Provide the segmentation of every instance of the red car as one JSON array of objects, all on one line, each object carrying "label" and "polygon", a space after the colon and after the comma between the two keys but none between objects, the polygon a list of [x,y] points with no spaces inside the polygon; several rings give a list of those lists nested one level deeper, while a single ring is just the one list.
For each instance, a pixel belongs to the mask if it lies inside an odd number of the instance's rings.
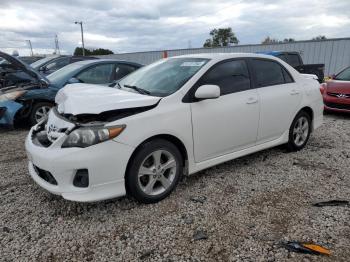
[{"label": "red car", "polygon": [[324,105],[324,109],[327,113],[327,111],[342,112],[346,112],[350,113],[350,66],[336,75],[332,77],[332,79],[321,85],[321,92],[323,95]]}]

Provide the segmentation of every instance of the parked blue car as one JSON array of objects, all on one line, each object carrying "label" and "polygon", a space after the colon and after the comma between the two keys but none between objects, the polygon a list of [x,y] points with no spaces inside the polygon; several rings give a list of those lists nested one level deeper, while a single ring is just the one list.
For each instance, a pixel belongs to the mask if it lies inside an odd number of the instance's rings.
[{"label": "parked blue car", "polygon": [[24,89],[33,87],[38,88],[43,88],[48,86],[48,80],[38,72],[23,62],[5,53],[0,52],[0,119],[0,125],[13,125],[13,120],[16,113],[22,106],[22,105],[14,101],[17,97],[24,93]]},{"label": "parked blue car", "polygon": [[54,105],[54,100],[57,92],[67,84],[82,83],[87,83],[105,85],[109,85],[141,67],[142,65],[135,63],[109,59],[99,59],[97,60],[90,60],[82,61],[67,65],[46,77],[47,85],[27,85],[20,87],[6,88],[4,92],[0,89],[0,124],[13,125],[15,120],[18,121],[28,120],[32,126],[45,118],[48,112]]},{"label": "parked blue car", "polygon": [[48,75],[56,71],[69,64],[85,60],[90,60],[99,59],[95,57],[85,56],[81,56],[61,55],[51,55],[53,56],[48,56],[32,63],[29,65],[39,72],[44,75]]}]

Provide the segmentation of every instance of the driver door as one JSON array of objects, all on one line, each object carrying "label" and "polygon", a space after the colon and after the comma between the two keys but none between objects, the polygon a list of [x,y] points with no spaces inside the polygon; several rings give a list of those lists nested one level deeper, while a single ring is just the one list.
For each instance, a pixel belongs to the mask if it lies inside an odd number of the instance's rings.
[{"label": "driver door", "polygon": [[218,85],[220,88],[220,97],[216,99],[209,99],[198,101],[191,102],[194,148],[195,160],[197,163],[247,148],[255,145],[257,136],[259,119],[259,103],[257,89],[251,89],[251,80],[246,61],[243,59],[235,59],[218,63],[211,68],[195,85],[195,89],[202,85],[207,84]]}]

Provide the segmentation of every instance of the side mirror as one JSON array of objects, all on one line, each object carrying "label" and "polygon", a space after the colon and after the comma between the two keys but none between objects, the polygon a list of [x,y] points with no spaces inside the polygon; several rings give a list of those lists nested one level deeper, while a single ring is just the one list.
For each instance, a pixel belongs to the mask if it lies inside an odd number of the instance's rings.
[{"label": "side mirror", "polygon": [[220,87],[216,85],[202,85],[196,90],[195,94],[195,98],[200,99],[198,100],[209,99],[214,99],[220,97]]},{"label": "side mirror", "polygon": [[67,84],[71,84],[80,83],[80,82],[77,78],[73,77],[71,78],[67,81]]},{"label": "side mirror", "polygon": [[39,71],[44,72],[48,71],[47,70],[46,66],[41,66],[43,67],[40,67]]},{"label": "side mirror", "polygon": [[330,79],[335,79],[336,77],[335,73],[334,75],[333,73],[331,76],[330,74]]}]

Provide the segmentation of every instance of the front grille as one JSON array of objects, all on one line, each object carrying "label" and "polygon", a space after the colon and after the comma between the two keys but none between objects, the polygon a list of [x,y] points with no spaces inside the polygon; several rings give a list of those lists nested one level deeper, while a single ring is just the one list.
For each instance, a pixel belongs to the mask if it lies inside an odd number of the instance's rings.
[{"label": "front grille", "polygon": [[334,97],[343,98],[350,98],[350,94],[337,93],[327,92],[327,95]]},{"label": "front grille", "polygon": [[38,167],[34,165],[33,166],[38,176],[47,182],[53,185],[57,185],[58,184],[56,180],[50,172],[45,170],[41,169]]},{"label": "front grille", "polygon": [[350,104],[343,104],[333,103],[325,102],[325,106],[332,108],[338,109],[349,110],[350,110]]}]

